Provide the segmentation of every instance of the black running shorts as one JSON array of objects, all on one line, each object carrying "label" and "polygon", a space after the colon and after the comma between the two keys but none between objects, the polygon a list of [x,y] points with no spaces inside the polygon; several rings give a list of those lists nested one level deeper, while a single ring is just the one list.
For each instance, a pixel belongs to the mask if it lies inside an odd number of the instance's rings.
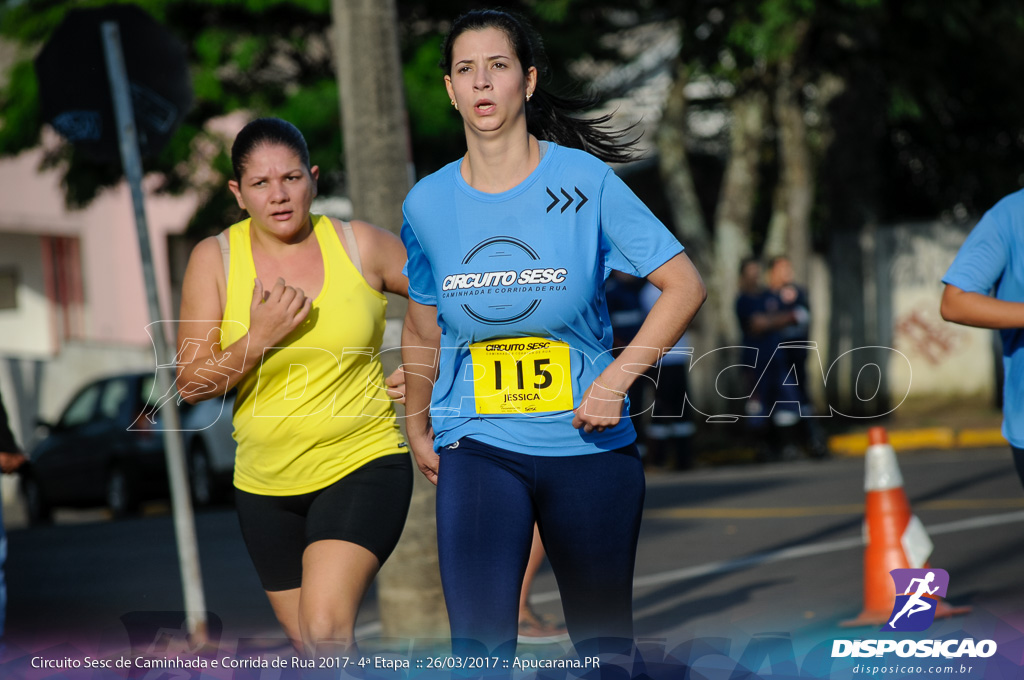
[{"label": "black running shorts", "polygon": [[236,489],[236,502],[243,538],[264,589],[268,591],[282,591],[300,587],[302,580],[302,556],[306,547],[316,541],[334,539],[354,543],[371,551],[382,564],[392,552],[401,535],[409,508],[413,481],[410,454],[389,455],[373,460],[329,486],[313,492],[294,496],[270,496],[250,493]]}]

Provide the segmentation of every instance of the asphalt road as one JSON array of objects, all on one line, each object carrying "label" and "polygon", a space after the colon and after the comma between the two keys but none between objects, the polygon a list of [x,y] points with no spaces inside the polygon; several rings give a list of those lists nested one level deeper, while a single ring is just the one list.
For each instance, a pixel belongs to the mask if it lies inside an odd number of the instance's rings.
[{"label": "asphalt road", "polygon": [[[635,591],[637,624],[642,634],[656,635],[756,633],[772,631],[832,630],[837,622],[856,617],[863,605],[864,458],[840,458],[827,460],[709,470],[692,474],[655,477],[649,480],[647,505],[638,561],[640,567]],[[903,454],[897,457],[912,510],[928,528],[934,547],[929,565],[947,570],[950,576],[948,599],[952,602],[1001,609],[1006,602],[1024,605],[1024,581],[1020,578],[1024,551],[1024,495],[1006,449]]]},{"label": "asphalt road", "polygon": [[[635,592],[637,635],[656,642],[718,637],[734,645],[727,653],[737,657],[753,638],[782,635],[799,655],[831,638],[873,635],[871,629],[841,629],[838,624],[857,615],[863,603],[863,457],[707,468],[685,473],[652,473],[648,479],[647,503],[638,558]],[[94,514],[63,516],[75,522],[10,531],[8,567],[8,640],[29,649],[64,643],[85,646],[116,644],[125,638],[125,621],[149,620],[151,629],[180,626],[181,593],[171,518],[153,507],[149,516],[114,523]],[[1024,495],[1006,449],[976,449],[901,454],[898,460],[913,511],[927,527],[935,547],[929,564],[949,571],[948,602],[975,608],[969,616],[937,622],[928,635],[1008,628],[1024,637]],[[276,625],[242,545],[233,509],[224,508],[198,513],[197,524],[207,603],[225,638],[278,637]],[[536,609],[559,614],[554,578],[545,566],[534,587]],[[372,594],[360,616],[359,631],[375,635],[376,610]]]}]

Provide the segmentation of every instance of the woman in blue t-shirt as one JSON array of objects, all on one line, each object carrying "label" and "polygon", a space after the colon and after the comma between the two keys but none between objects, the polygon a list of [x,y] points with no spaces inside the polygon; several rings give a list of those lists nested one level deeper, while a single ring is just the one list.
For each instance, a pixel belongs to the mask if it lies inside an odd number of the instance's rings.
[{"label": "woman in blue t-shirt", "polygon": [[1019,190],[1004,197],[986,212],[967,237],[942,280],[945,286],[939,311],[944,320],[965,325],[998,330],[1002,341],[1003,385],[1003,419],[1002,434],[1010,444],[1015,465],[1020,481],[1024,486],[1024,330],[1024,241],[1021,237],[1024,211],[1024,190]]},{"label": "woman in blue t-shirt", "polygon": [[[455,21],[445,41],[442,68],[452,105],[464,119],[466,155],[418,183],[405,201],[402,237],[407,247],[410,302],[403,333],[409,438],[419,469],[438,486],[436,511],[441,572],[455,652],[511,654],[515,648],[519,591],[536,521],[559,585],[567,628],[576,646],[603,637],[632,642],[632,580],[644,493],[644,477],[624,403],[629,386],[675,344],[706,298],[703,282],[674,237],[603,162],[631,160],[631,144],[601,126],[608,118],[582,120],[570,116],[586,104],[554,96],[538,88],[537,49],[522,21],[504,11],[471,11]],[[604,280],[613,268],[648,279],[664,292],[633,341],[613,359],[611,327],[604,297]]]}]

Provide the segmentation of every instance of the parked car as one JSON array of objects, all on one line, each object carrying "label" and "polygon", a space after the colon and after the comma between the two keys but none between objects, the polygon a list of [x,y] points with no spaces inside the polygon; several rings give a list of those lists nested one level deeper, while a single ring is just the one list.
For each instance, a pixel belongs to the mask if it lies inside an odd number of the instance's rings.
[{"label": "parked car", "polygon": [[[54,507],[107,505],[116,518],[131,514],[143,501],[170,497],[164,449],[163,419],[160,415],[177,393],[156,395],[154,374],[150,373],[131,373],[97,380],[86,385],[72,399],[55,424],[40,423],[49,433],[32,451],[21,480],[30,522],[48,522]],[[204,506],[216,501],[233,473],[235,445],[232,435],[231,413],[233,398],[233,393],[224,399],[215,398],[192,406],[181,401],[182,432],[192,498],[195,505]]]}]

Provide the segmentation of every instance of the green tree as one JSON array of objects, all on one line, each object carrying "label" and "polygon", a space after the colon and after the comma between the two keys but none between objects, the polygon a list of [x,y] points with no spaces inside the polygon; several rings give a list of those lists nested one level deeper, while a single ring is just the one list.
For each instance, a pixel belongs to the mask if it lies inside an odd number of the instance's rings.
[{"label": "green tree", "polygon": [[[322,166],[321,188],[329,192],[338,187],[343,179],[338,160],[341,154],[337,90],[328,36],[330,0],[218,0],[210,3],[191,0],[137,0],[137,4],[167,26],[187,47],[195,104],[160,155],[145,160],[146,171],[162,178],[161,191],[178,192],[193,187],[207,198],[189,227],[198,236],[236,220],[238,213],[224,183],[230,175],[229,141],[208,130],[207,121],[244,108],[256,115],[275,115],[292,121],[307,135],[313,163]],[[37,79],[30,59],[70,9],[109,4],[102,0],[62,1],[24,3],[5,8],[0,16],[0,36],[21,47],[18,59],[9,69],[7,84],[0,92],[0,155],[11,155],[40,144],[43,121],[38,118]],[[120,181],[120,166],[93,162],[65,143],[45,157],[44,166],[61,168],[67,203],[71,208],[87,204],[101,189]]]},{"label": "green tree", "polygon": [[[145,171],[162,178],[161,190],[173,192],[196,188],[204,199],[188,229],[193,236],[203,236],[240,216],[224,184],[230,173],[229,142],[209,130],[208,121],[239,110],[289,119],[307,135],[313,163],[321,167],[320,191],[327,194],[347,190],[331,29],[331,0],[117,0],[137,4],[169,28],[187,48],[195,104],[164,150],[157,157],[145,159]],[[413,154],[418,175],[433,171],[459,154],[462,143],[462,122],[448,105],[438,64],[442,37],[451,19],[466,9],[466,3],[453,0],[402,2],[399,7],[399,33]],[[43,121],[39,119],[37,85],[31,58],[70,9],[108,4],[110,0],[49,0],[0,6],[0,38],[20,48],[0,92],[0,158],[40,145]],[[119,181],[119,166],[93,162],[65,143],[48,155],[43,167],[60,169],[68,207],[85,206],[102,189]],[[586,42],[586,22],[570,21],[569,10],[587,4],[565,0],[511,3],[544,27],[557,27],[560,38],[547,44],[555,53]],[[556,85],[565,84],[565,70],[558,68]]]}]

